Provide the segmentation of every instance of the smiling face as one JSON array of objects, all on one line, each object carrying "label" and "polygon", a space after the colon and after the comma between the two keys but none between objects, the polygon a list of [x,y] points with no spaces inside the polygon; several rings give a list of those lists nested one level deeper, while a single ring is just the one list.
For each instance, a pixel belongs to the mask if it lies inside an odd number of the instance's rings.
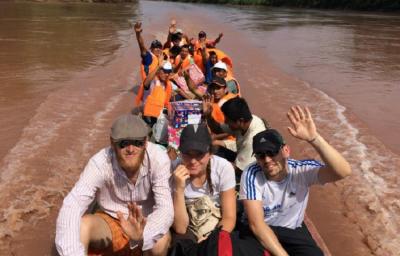
[{"label": "smiling face", "polygon": [[189,54],[189,48],[187,47],[182,47],[181,50],[180,55],[182,60],[184,60]]},{"label": "smiling face", "polygon": [[158,77],[160,81],[165,82],[167,81],[171,72],[169,71],[171,70],[166,70],[160,69],[158,72]]},{"label": "smiling face", "polygon": [[214,97],[214,99],[217,103],[226,93],[226,86],[223,86],[215,84],[211,84],[210,87],[210,92]]},{"label": "smiling face", "polygon": [[258,165],[262,168],[264,173],[268,180],[279,181],[285,178],[287,174],[286,167],[286,162],[289,156],[290,151],[288,146],[284,145],[277,153],[273,154],[267,153],[269,154],[261,153],[255,154]]},{"label": "smiling face", "polygon": [[136,141],[128,140],[122,140],[117,142],[111,141],[111,145],[116,155],[118,163],[123,170],[129,173],[133,173],[137,171],[143,161],[144,157],[145,150],[147,145],[147,140],[144,138],[141,142],[137,140]]},{"label": "smiling face", "polygon": [[189,150],[188,152],[182,153],[182,161],[184,166],[188,169],[190,176],[195,177],[206,175],[206,171],[207,165],[210,159],[211,155],[209,152],[205,153],[200,152],[195,150]]}]

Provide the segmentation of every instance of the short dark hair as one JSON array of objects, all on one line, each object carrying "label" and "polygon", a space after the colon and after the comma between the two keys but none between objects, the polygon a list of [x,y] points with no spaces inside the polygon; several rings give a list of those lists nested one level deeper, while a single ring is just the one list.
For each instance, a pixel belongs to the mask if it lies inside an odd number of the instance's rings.
[{"label": "short dark hair", "polygon": [[174,46],[170,48],[169,52],[175,56],[176,56],[180,53],[181,49],[181,47],[179,46]]},{"label": "short dark hair", "polygon": [[248,121],[252,120],[252,115],[248,105],[244,98],[238,97],[236,97],[229,100],[222,105],[221,109],[225,117],[230,120],[235,122],[241,119],[245,120],[243,121]]},{"label": "short dark hair", "polygon": [[200,31],[198,35],[199,38],[202,38],[206,37],[206,33],[204,31]]},{"label": "short dark hair", "polygon": [[217,56],[216,52],[214,51],[209,51],[209,55],[210,57],[214,55]]}]

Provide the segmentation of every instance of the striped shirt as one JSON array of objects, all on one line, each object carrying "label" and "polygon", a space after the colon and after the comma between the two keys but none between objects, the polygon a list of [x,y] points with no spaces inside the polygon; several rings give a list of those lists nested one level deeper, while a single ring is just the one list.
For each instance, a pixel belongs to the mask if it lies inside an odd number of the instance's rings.
[{"label": "striped shirt", "polygon": [[[249,165],[243,173],[241,179],[239,200],[258,200],[263,202],[264,221],[271,226],[280,226],[294,229],[301,226],[308,201],[309,187],[314,184],[320,184],[318,177],[319,169],[323,166],[320,162],[313,160],[299,160],[288,159],[287,164],[287,170],[288,174],[283,180],[278,182],[267,180],[261,167],[256,163]],[[247,216],[244,217],[246,222]]]},{"label": "striped shirt", "polygon": [[147,221],[143,235],[143,250],[150,250],[154,245],[163,235],[167,233],[173,221],[173,207],[169,182],[170,174],[170,161],[167,154],[161,149],[154,144],[148,142],[143,163],[140,169],[136,184],[132,184],[118,164],[114,150],[110,147],[103,149],[90,159],[79,179],[64,201],[57,220],[56,235],[56,244],[58,252],[63,256],[68,255],[75,256],[86,255],[84,246],[80,241],[80,226],[81,218],[88,208],[91,203],[95,200],[102,211],[117,219],[116,211],[121,211],[127,218],[128,214],[127,203],[132,201],[141,207],[143,215],[147,217]]}]

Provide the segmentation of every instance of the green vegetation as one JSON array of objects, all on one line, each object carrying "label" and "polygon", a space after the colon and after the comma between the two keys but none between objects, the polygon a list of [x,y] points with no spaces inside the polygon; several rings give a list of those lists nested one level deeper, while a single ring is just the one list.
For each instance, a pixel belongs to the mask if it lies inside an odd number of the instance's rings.
[{"label": "green vegetation", "polygon": [[341,9],[371,10],[382,10],[391,11],[400,10],[400,0],[185,0],[176,0],[182,2],[197,2],[202,3],[225,4],[254,5],[280,6],[295,7],[320,8]]}]

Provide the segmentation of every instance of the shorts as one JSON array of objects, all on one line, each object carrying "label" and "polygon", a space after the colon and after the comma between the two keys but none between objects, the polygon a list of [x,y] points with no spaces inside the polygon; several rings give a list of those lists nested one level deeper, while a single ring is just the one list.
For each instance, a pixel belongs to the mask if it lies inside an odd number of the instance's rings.
[{"label": "shorts", "polygon": [[138,256],[142,254],[140,248],[136,248],[132,251],[129,245],[129,239],[125,236],[120,224],[119,220],[114,218],[107,214],[103,212],[96,212],[95,215],[101,217],[108,225],[111,231],[112,238],[111,245],[104,249],[97,249],[89,247],[89,251],[88,256],[106,256],[110,255],[121,256]]}]

